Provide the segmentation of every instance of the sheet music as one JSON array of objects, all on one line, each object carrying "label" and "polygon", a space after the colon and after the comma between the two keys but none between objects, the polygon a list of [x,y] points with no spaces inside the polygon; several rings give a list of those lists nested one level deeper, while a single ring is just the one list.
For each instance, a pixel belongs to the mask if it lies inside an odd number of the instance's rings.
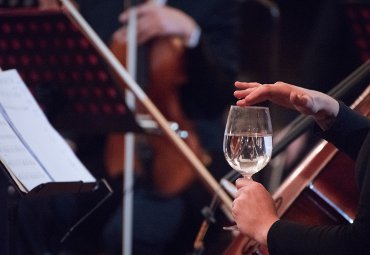
[{"label": "sheet music", "polygon": [[0,110],[0,156],[0,160],[8,170],[13,177],[15,177],[18,185],[23,192],[28,191],[34,187],[41,183],[50,182],[51,180],[46,174],[35,159],[29,152],[26,147],[22,143],[12,129],[4,116],[4,111]]},{"label": "sheet music", "polygon": [[[0,134],[9,135],[8,144],[4,143],[0,148],[4,150],[12,150],[11,156],[0,152],[3,161],[12,171],[28,190],[40,184],[52,181],[57,182],[69,182],[74,181],[91,182],[95,182],[95,179],[78,159],[65,141],[55,129],[51,125],[24,83],[18,74],[15,70],[0,72],[0,107],[1,117]],[[13,157],[27,164],[24,165],[11,159]],[[14,168],[14,164],[19,166]]]}]

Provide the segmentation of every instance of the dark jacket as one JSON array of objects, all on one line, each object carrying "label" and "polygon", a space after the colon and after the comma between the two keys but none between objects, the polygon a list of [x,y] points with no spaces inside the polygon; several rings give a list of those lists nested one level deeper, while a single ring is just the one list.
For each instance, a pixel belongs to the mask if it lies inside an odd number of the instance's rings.
[{"label": "dark jacket", "polygon": [[335,145],[340,150],[344,152],[357,162],[355,170],[356,179],[360,192],[360,199],[358,205],[356,218],[353,223],[349,223],[332,226],[317,226],[309,227],[284,220],[280,220],[273,224],[268,234],[268,247],[271,255],[285,254],[318,255],[322,254],[329,255],[370,254],[370,131],[370,123],[369,119],[356,113],[341,103],[339,113],[333,126],[328,130],[321,133],[322,137]]}]

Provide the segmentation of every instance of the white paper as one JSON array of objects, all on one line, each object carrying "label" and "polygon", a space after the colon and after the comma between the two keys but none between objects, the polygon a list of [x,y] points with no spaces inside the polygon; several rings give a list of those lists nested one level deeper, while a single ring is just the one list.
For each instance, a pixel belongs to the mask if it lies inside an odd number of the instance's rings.
[{"label": "white paper", "polygon": [[36,160],[21,141],[14,131],[10,126],[4,115],[4,112],[0,110],[0,159],[1,161],[11,174],[13,178],[16,177],[16,180],[24,192],[24,187],[27,191],[41,183],[51,182],[51,180]]},{"label": "white paper", "polygon": [[[95,182],[95,179],[78,159],[67,143],[51,125],[24,83],[18,74],[14,69],[8,71],[0,72],[0,103],[3,110],[3,120],[9,124],[7,129],[5,124],[3,132],[9,131],[9,127],[13,130],[14,136],[19,140],[14,142],[13,146],[20,146],[27,150],[29,155],[25,156],[24,160],[31,163],[32,167],[15,169],[8,165],[14,173],[25,186],[29,190],[36,186],[47,181],[58,182],[72,182],[76,181],[89,182]],[[22,155],[28,154],[24,152]],[[17,157],[21,157],[20,153]],[[29,159],[32,157],[33,161]]]}]

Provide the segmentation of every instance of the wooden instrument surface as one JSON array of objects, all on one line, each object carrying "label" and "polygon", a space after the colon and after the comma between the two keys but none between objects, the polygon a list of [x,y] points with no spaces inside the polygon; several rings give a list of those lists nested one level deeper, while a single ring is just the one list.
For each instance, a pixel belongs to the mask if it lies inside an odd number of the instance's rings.
[{"label": "wooden instrument surface", "polygon": [[[148,43],[148,78],[148,85],[147,92],[148,96],[168,120],[175,122],[179,125],[180,129],[186,131],[188,135],[185,141],[192,150],[200,159],[204,163],[208,163],[211,159],[201,145],[193,124],[183,111],[180,103],[179,92],[179,88],[185,84],[187,80],[184,57],[185,51],[185,46],[180,38],[172,37],[161,37],[153,40]],[[163,194],[172,195],[182,191],[196,178],[197,174],[185,157],[181,154],[167,137],[159,135],[149,135],[147,138],[153,152],[153,169],[151,178],[155,189]],[[124,152],[123,146],[124,142],[123,134],[113,134],[108,137],[106,147],[105,160],[108,173],[111,176],[120,175]],[[126,61],[126,45],[113,40],[110,49],[117,56],[123,65]],[[139,112],[145,112],[139,103],[137,110]],[[140,169],[140,164],[137,160],[136,168]]]},{"label": "wooden instrument surface", "polygon": [[[273,195],[277,208],[278,213],[281,218],[309,225],[338,224],[344,222],[352,222],[356,214],[356,209],[359,197],[359,192],[355,184],[354,173],[355,164],[353,160],[343,153],[339,151],[331,144],[325,141],[321,141],[281,185]],[[258,245],[255,241],[243,235],[239,234],[225,251],[224,255],[233,255],[252,254],[257,251],[257,254],[269,254],[267,247]],[[364,115],[370,117],[370,85],[357,100],[352,106],[355,110]]]}]

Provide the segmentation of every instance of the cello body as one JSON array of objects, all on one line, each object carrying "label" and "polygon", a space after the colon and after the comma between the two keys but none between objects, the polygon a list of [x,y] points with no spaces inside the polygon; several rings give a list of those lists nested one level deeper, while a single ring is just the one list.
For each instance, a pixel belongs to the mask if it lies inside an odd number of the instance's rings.
[{"label": "cello body", "polygon": [[[317,144],[309,154],[288,177],[276,191],[273,195],[277,209],[278,214],[280,218],[297,222],[308,225],[339,224],[345,222],[354,222],[359,196],[359,192],[355,183],[354,173],[355,165],[354,161],[346,155],[338,150],[331,144],[323,140]],[[230,246],[225,250],[224,255],[262,254],[269,255],[267,247],[259,245],[253,240],[243,235],[239,234],[234,239]],[[357,111],[365,116],[370,117],[370,85],[352,106]]]},{"label": "cello body", "polygon": [[[146,92],[148,96],[166,118],[170,121],[176,122],[182,130],[186,131],[187,136],[185,141],[195,154],[199,156],[200,160],[205,163],[209,162],[210,158],[207,153],[202,147],[192,122],[183,112],[178,93],[181,86],[185,84],[187,80],[184,57],[185,50],[185,46],[179,38],[173,37],[164,37],[154,39],[147,44],[147,58],[148,82]],[[155,134],[151,134],[146,136],[148,143],[152,150],[153,156],[152,163],[152,174],[150,177],[155,189],[165,195],[173,195],[185,189],[197,176],[196,172],[186,158],[177,150],[175,146],[166,136]],[[107,140],[105,151],[105,162],[108,173],[111,177],[116,176],[121,174],[122,164],[124,160],[124,134],[110,134]],[[124,66],[126,61],[126,45],[113,40],[110,47],[114,54]],[[140,161],[135,159],[135,169],[140,171],[141,167]],[[143,107],[138,104],[136,112],[145,114]],[[124,84],[120,85],[124,88]]]}]

